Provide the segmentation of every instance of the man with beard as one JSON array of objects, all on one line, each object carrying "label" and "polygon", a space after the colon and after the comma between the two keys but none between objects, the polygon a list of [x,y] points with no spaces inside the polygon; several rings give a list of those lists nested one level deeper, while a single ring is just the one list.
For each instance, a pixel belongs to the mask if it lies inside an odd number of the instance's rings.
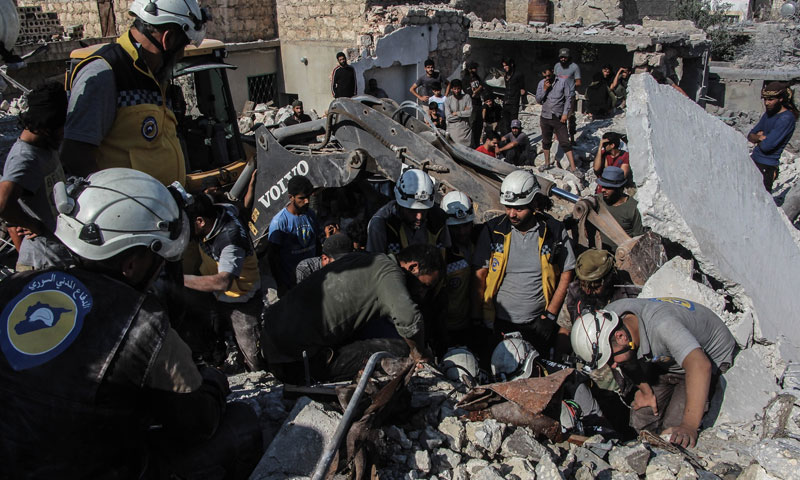
[{"label": "man with beard", "polygon": [[562,48],[559,52],[559,61],[555,64],[553,71],[558,78],[566,82],[574,94],[569,105],[568,120],[568,130],[571,143],[575,144],[576,124],[576,118],[575,114],[577,106],[576,88],[581,86],[581,74],[580,67],[571,60],[571,51],[567,48]]},{"label": "man with beard", "polygon": [[311,117],[307,114],[304,113],[303,101],[298,100],[294,100],[292,103],[293,115],[283,121],[283,126],[289,126],[312,121]]},{"label": "man with beard", "polygon": [[280,296],[296,284],[295,274],[298,263],[305,259],[316,256],[320,236],[315,212],[309,208],[310,197],[313,191],[313,184],[304,176],[293,176],[286,185],[289,196],[289,203],[271,220],[268,236],[267,258]]},{"label": "man with beard", "polygon": [[479,63],[473,62],[469,62],[463,80],[464,92],[469,95],[472,101],[472,110],[470,118],[470,123],[472,131],[471,148],[477,148],[481,142],[481,135],[483,127],[482,108],[482,97],[485,93],[486,87],[478,72]]},{"label": "man with beard", "polygon": [[763,177],[763,182],[767,191],[771,192],[774,181],[777,177],[781,154],[792,137],[798,117],[800,113],[792,100],[792,92],[788,84],[780,82],[771,82],[761,90],[766,112],[748,135],[748,141],[757,144],[750,155]]},{"label": "man with beard", "polygon": [[[413,361],[427,361],[431,358],[425,345],[424,324],[420,306],[438,284],[444,273],[444,264],[440,250],[428,245],[413,245],[395,255],[373,254],[348,254],[311,275],[279,301],[265,310],[263,316],[265,325],[262,335],[262,352],[268,363],[269,370],[281,381],[298,384],[304,380],[304,355],[307,359],[311,377],[318,381],[349,379],[361,369],[371,354],[377,351],[389,351],[399,356],[408,355]],[[381,318],[389,318],[400,338],[374,338],[358,341],[357,336],[369,322]]]},{"label": "man with beard", "polygon": [[[263,307],[258,260],[247,232],[240,222],[235,207],[223,204],[215,204],[207,194],[193,196],[193,203],[187,207],[193,239],[198,242],[201,261],[198,275],[184,275],[184,284],[187,290],[187,325],[189,329],[202,323],[210,326],[216,340],[232,329],[234,337],[246,365],[250,371],[261,370],[261,364],[257,345],[259,334],[258,319]],[[201,319],[210,320],[204,323]]]},{"label": "man with beard", "polygon": [[54,183],[66,181],[58,155],[58,148],[62,138],[67,104],[66,94],[61,84],[51,83],[33,90],[28,96],[28,109],[19,116],[24,129],[12,147],[6,159],[0,184],[0,217],[18,230],[23,236],[16,267],[17,271],[45,268],[51,266],[67,266],[73,262],[68,250],[54,236],[57,212],[51,195]]},{"label": "man with beard", "polygon": [[536,99],[542,106],[540,118],[540,123],[542,134],[542,147],[544,155],[545,164],[539,167],[540,172],[552,168],[551,163],[550,151],[554,133],[557,138],[560,146],[569,160],[570,170],[573,174],[580,176],[575,164],[572,146],[567,129],[567,124],[572,100],[575,96],[575,92],[570,86],[569,82],[556,76],[552,69],[545,68],[542,74],[542,79],[537,87]]},{"label": "man with beard", "polygon": [[439,248],[447,248],[451,246],[451,240],[446,225],[444,212],[433,204],[435,192],[433,181],[427,173],[417,169],[408,169],[401,176],[394,189],[395,200],[389,202],[378,210],[369,221],[367,228],[368,235],[366,251],[374,253],[397,253],[410,245],[419,244],[435,245]]},{"label": "man with beard", "polygon": [[177,133],[177,120],[169,104],[166,92],[175,62],[181,58],[187,45],[199,46],[205,35],[205,24],[209,19],[207,12],[199,7],[196,0],[134,0],[128,11],[134,18],[131,28],[113,43],[105,46],[76,66],[67,82],[70,97],[61,158],[67,172],[81,177],[101,169],[116,167],[132,168],[149,174],[167,186],[176,180],[183,185],[186,176],[184,159]]},{"label": "man with beard", "polygon": [[475,297],[481,302],[484,324],[493,326],[496,336],[517,331],[540,352],[545,355],[549,352],[557,327],[556,320],[565,299],[568,285],[572,279],[575,260],[570,240],[562,223],[545,212],[553,207],[552,200],[542,193],[535,176],[526,170],[517,170],[507,176],[501,186],[500,201],[506,208],[506,214],[487,221],[477,243],[474,262],[476,266]]},{"label": "man with beard", "polygon": [[458,79],[454,79],[450,84],[450,92],[445,101],[445,117],[447,124],[447,131],[455,142],[465,146],[470,146],[472,137],[472,133],[470,120],[472,112],[472,101],[469,95],[465,94],[462,90],[462,82]]},{"label": "man with beard", "polygon": [[343,52],[337,52],[336,57],[338,64],[331,73],[331,92],[334,98],[347,97],[352,97],[357,95],[357,84],[355,71],[353,67],[348,64],[346,56]]},{"label": "man with beard", "polygon": [[[624,193],[624,187],[627,182],[624,171],[618,167],[610,166],[604,168],[602,175],[596,182],[602,191],[596,197],[598,201],[604,203],[610,213],[627,234],[631,237],[642,235],[644,231],[637,201]],[[606,235],[600,232],[603,247],[612,252],[617,248]]]}]

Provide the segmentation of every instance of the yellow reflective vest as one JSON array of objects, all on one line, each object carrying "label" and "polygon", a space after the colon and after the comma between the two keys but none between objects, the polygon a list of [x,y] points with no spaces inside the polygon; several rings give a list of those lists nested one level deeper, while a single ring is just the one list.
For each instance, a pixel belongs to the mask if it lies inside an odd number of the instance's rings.
[{"label": "yellow reflective vest", "polygon": [[[483,319],[490,324],[495,321],[495,305],[494,300],[505,276],[510,246],[512,226],[506,215],[489,220],[486,224],[489,234],[489,240],[491,252],[483,302]],[[559,268],[551,263],[553,254],[560,245],[560,234],[564,226],[551,216],[544,214],[540,216],[538,252],[541,261],[542,277],[542,284],[546,307],[548,305],[556,289],[558,278],[561,272]],[[525,254],[529,252],[516,252],[514,254]]]},{"label": "yellow reflective vest", "polygon": [[113,71],[117,90],[117,113],[110,130],[99,146],[98,167],[102,169],[117,167],[132,168],[149,174],[167,186],[175,181],[185,183],[186,173],[184,159],[177,133],[177,119],[167,104],[165,91],[150,71],[134,45],[129,30],[114,43],[104,46],[93,55],[80,62],[73,70],[67,82],[67,89],[71,90],[75,77],[82,67],[93,61],[105,61]]}]

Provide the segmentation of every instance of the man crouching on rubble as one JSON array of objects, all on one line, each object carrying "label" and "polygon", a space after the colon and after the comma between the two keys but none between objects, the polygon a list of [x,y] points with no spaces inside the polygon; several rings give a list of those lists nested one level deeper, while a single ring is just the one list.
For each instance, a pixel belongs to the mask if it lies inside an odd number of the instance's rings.
[{"label": "man crouching on rubble", "polygon": [[708,409],[709,390],[715,385],[719,375],[730,368],[736,348],[735,339],[723,322],[708,308],[687,300],[676,298],[638,298],[617,300],[608,305],[606,309],[584,314],[572,328],[571,341],[574,350],[593,370],[609,364],[623,393],[628,393],[635,384],[638,388],[631,408],[630,425],[638,431],[647,430],[659,434],[671,434],[670,441],[685,447],[695,446],[703,415]]},{"label": "man crouching on rubble", "polygon": [[[429,354],[425,344],[423,318],[418,306],[438,284],[443,275],[444,263],[441,253],[437,248],[427,245],[413,245],[394,255],[358,253],[346,255],[311,275],[264,312],[264,330],[262,336],[262,350],[270,371],[281,381],[298,384],[304,380],[303,352],[308,356],[311,378],[320,381],[350,378],[364,365],[371,354],[377,351],[386,350],[399,355],[408,355],[414,361],[429,361]],[[354,339],[367,323],[382,317],[390,318],[401,339],[376,338],[360,341]]]},{"label": "man crouching on rubble", "polygon": [[10,478],[208,478],[212,471],[215,478],[246,478],[260,456],[262,437],[255,414],[247,405],[225,402],[229,390],[226,377],[216,369],[197,370],[188,347],[172,329],[166,311],[147,290],[167,259],[180,257],[189,239],[188,222],[166,187],[151,176],[134,170],[113,168],[97,172],[68,193],[61,182],[55,186],[59,214],[55,234],[76,256],[77,268],[22,272],[11,276],[0,284],[0,324],[0,394],[4,403],[0,413],[0,451],[3,473]]}]

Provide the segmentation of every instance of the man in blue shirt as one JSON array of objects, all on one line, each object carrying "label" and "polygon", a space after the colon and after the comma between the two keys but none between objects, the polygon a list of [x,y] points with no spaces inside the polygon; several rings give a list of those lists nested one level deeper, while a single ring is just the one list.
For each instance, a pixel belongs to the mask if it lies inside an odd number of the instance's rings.
[{"label": "man in blue shirt", "polygon": [[748,135],[748,141],[756,144],[751,156],[757,167],[762,174],[764,186],[768,192],[772,191],[774,180],[777,178],[781,154],[794,133],[796,123],[799,113],[792,101],[792,94],[788,84],[780,82],[769,82],[762,91],[762,98],[764,99],[765,113]]},{"label": "man in blue shirt", "polygon": [[287,188],[289,196],[289,203],[272,220],[269,227],[267,257],[272,274],[277,284],[279,296],[296,284],[295,271],[298,263],[303,260],[317,255],[318,242],[319,236],[316,217],[313,211],[309,209],[309,199],[313,189],[313,185],[306,177],[297,175],[291,178],[288,183]]}]

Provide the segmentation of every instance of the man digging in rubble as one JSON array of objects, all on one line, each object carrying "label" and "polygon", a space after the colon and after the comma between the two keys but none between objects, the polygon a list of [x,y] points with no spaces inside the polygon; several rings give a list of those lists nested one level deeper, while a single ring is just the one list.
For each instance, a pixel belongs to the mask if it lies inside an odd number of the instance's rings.
[{"label": "man digging in rubble", "polygon": [[445,223],[445,213],[434,204],[434,182],[427,173],[417,169],[409,169],[402,174],[394,189],[395,200],[389,202],[378,210],[368,223],[367,251],[374,253],[396,253],[410,245],[419,244],[435,245],[441,248],[448,248],[451,244],[450,235]]},{"label": "man digging in rubble", "polygon": [[719,375],[731,367],[736,348],[734,337],[719,317],[703,305],[679,298],[638,298],[617,300],[602,310],[582,315],[572,328],[571,341],[574,352],[594,370],[608,364],[615,372],[623,374],[618,380],[626,394],[625,384],[638,387],[632,405],[630,424],[638,431],[647,430],[657,434],[670,434],[670,441],[685,447],[695,446],[703,415],[708,409],[709,392],[714,386]]},{"label": "man digging in rubble", "polygon": [[[383,350],[389,351],[399,356],[409,355],[413,361],[430,361],[430,355],[426,347],[422,313],[418,306],[436,286],[444,274],[444,264],[440,250],[428,245],[415,245],[405,249],[396,255],[370,254],[352,254],[346,255],[311,275],[279,301],[264,311],[264,330],[262,334],[262,351],[267,361],[269,370],[281,381],[298,384],[305,379],[303,352],[307,355],[311,378],[319,381],[349,379],[361,368],[372,353]],[[378,338],[356,341],[356,335],[371,321],[385,316],[390,319],[401,339]]]},{"label": "man digging in rubble", "polygon": [[66,93],[60,84],[52,83],[35,89],[27,95],[28,109],[20,115],[20,121],[24,128],[19,138],[12,147],[6,159],[0,184],[0,217],[25,234],[20,247],[16,270],[20,271],[57,266],[67,266],[73,263],[72,255],[54,235],[57,213],[52,197],[52,188],[55,183],[66,180],[58,155],[58,148],[62,139],[67,103]]},{"label": "man digging in rubble", "polygon": [[[262,370],[257,344],[260,331],[259,318],[263,305],[258,261],[248,234],[238,219],[235,207],[222,204],[214,204],[209,196],[201,194],[194,196],[192,205],[187,207],[193,237],[198,243],[201,261],[198,275],[184,275],[184,284],[187,290],[187,308],[190,312],[185,321],[189,328],[207,319],[217,324],[216,333],[220,335],[231,330],[249,371]],[[236,347],[231,345],[234,353]]]},{"label": "man digging in rubble", "polygon": [[[766,111],[747,136],[748,141],[757,144],[750,155],[762,175],[765,188],[768,192],[772,191],[773,184],[779,173],[780,158],[786,146],[792,137],[798,117],[800,113],[792,100],[792,91],[787,83],[777,82],[771,82],[764,87],[761,94],[764,101]],[[796,216],[789,218],[795,220]]]},{"label": "man digging in rubble", "polygon": [[135,0],[128,11],[134,18],[132,27],[113,43],[103,47],[78,65],[67,80],[70,98],[61,156],[66,172],[80,176],[102,169],[114,167],[132,168],[148,173],[167,186],[176,180],[183,185],[186,175],[184,158],[176,131],[177,121],[167,100],[166,87],[171,79],[173,66],[182,56],[186,45],[200,46],[205,34],[205,24],[209,19],[207,12],[199,7],[196,0]]},{"label": "man digging in rubble", "polygon": [[167,259],[181,256],[189,237],[189,224],[167,188],[150,176],[131,169],[107,169],[94,174],[68,194],[61,183],[55,186],[61,193],[55,235],[76,255],[77,268],[18,273],[1,282],[0,381],[4,408],[0,409],[0,455],[4,476],[11,478],[206,478],[215,471],[215,478],[246,478],[261,455],[262,434],[254,411],[244,403],[225,404],[229,388],[224,374],[210,367],[198,370],[185,343],[170,326],[170,316],[147,289]]},{"label": "man digging in rubble", "polygon": [[484,324],[493,327],[496,335],[517,331],[540,352],[547,356],[557,327],[556,320],[565,299],[568,285],[572,279],[575,260],[570,240],[562,223],[546,213],[552,206],[552,200],[542,194],[535,176],[526,170],[517,170],[506,177],[501,186],[500,201],[506,208],[506,214],[487,221],[478,239],[474,261],[476,266],[475,297],[482,307]]}]

